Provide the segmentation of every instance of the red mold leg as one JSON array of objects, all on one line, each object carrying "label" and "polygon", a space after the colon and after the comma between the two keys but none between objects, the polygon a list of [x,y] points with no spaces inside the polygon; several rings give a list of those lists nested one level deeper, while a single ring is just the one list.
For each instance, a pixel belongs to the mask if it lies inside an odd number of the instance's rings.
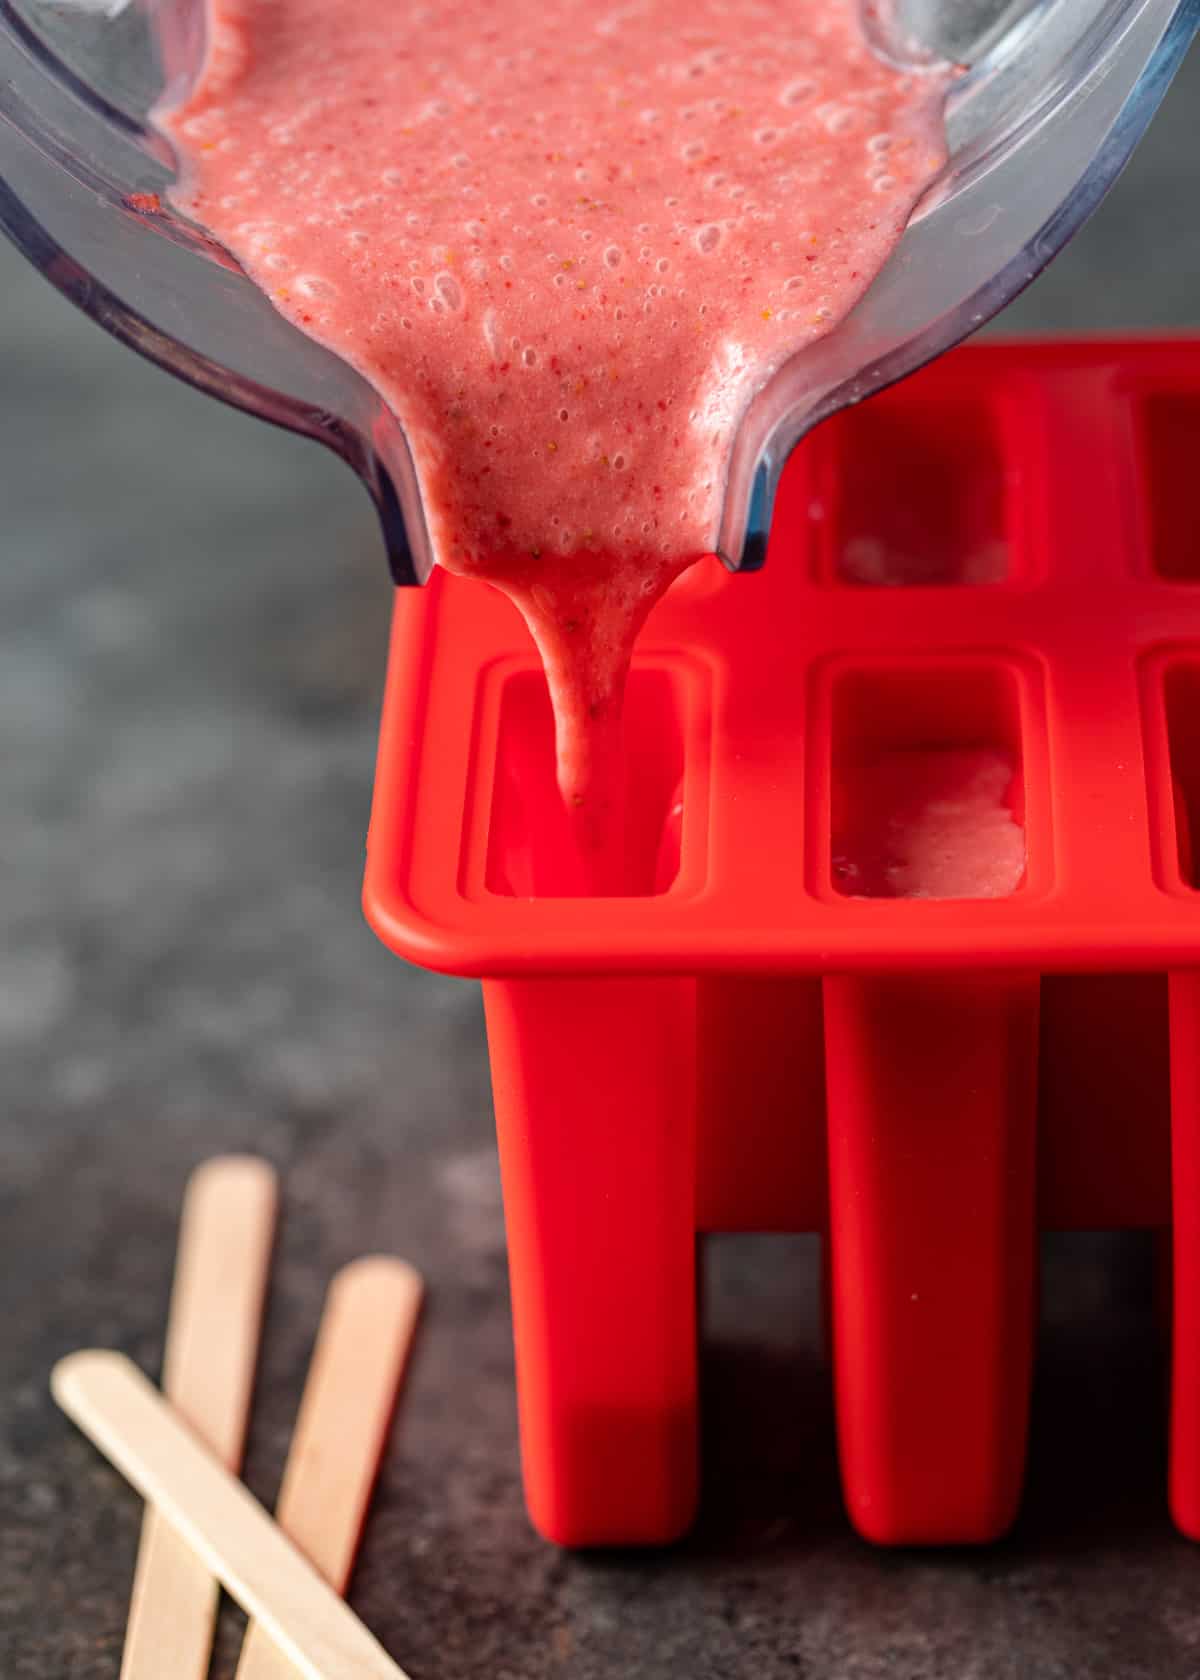
[{"label": "red mold leg", "polygon": [[704,1232],[752,1231],[757,1232],[821,1231],[824,1227],[826,1191],[823,1012],[820,980],[809,976],[781,978],[722,976],[697,982],[698,1107],[697,1112],[697,1225]]},{"label": "red mold leg", "polygon": [[881,1544],[937,1544],[986,1541],[1004,1532],[1016,1514],[1024,1467],[1034,1323],[1035,1273],[1034,1196],[1038,981],[1033,977],[956,975],[942,978],[828,979],[825,986],[834,1355],[840,1455],[846,1502],[861,1534]]},{"label": "red mold leg", "polygon": [[1173,1247],[1169,1496],[1172,1515],[1179,1529],[1191,1539],[1200,1539],[1200,972],[1176,972],[1169,976],[1171,1071]]},{"label": "red mold leg", "polygon": [[532,1519],[545,1538],[570,1546],[664,1543],[679,1536],[693,1521],[697,1492],[697,1382],[695,1248],[695,984],[677,980],[485,981],[484,989],[508,1233],[526,1495]]}]

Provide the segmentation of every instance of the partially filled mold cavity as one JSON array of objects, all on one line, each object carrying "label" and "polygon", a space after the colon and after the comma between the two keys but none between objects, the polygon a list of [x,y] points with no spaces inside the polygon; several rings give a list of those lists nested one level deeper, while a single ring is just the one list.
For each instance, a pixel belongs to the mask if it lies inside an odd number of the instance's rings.
[{"label": "partially filled mold cavity", "polygon": [[832,888],[842,896],[878,899],[989,899],[1009,896],[1023,883],[1026,865],[1019,689],[1015,673],[999,664],[867,669],[842,674],[834,688],[829,853]]}]

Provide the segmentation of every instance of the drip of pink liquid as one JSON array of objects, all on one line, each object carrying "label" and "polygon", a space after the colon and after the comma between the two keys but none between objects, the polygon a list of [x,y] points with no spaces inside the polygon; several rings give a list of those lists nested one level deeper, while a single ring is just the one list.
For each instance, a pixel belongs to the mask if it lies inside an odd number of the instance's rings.
[{"label": "drip of pink liquid", "polygon": [[712,550],[732,441],[748,401],[773,370],[844,317],[884,263],[916,200],[945,160],[940,118],[945,74],[905,75],[872,55],[860,30],[857,0],[559,0],[540,8],[525,1],[211,0],[210,60],[186,104],[159,117],[184,162],[175,201],[229,247],[288,318],[361,370],[399,417],[410,441],[438,562],[501,587],[524,613],[545,665],[555,712],[559,785],[576,821],[582,872],[597,882],[620,872],[621,701],[634,639],[654,602],[682,569]]},{"label": "drip of pink liquid", "polygon": [[496,583],[519,607],[538,647],[547,679],[556,724],[557,778],[570,818],[570,835],[575,854],[570,872],[580,893],[609,893],[619,890],[626,872],[624,852],[625,756],[623,750],[623,700],[634,641],[655,602],[688,560],[616,568],[612,554],[577,555],[558,572],[510,573]]}]

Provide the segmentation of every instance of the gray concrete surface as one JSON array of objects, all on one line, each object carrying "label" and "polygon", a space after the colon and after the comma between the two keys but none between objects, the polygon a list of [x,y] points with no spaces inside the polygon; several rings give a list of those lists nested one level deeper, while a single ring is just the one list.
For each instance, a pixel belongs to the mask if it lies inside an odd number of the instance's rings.
[{"label": "gray concrete surface", "polygon": [[[139,1512],[135,1498],[51,1406],[45,1381],[53,1358],[82,1343],[112,1344],[157,1370],[179,1197],[190,1166],[222,1148],[259,1149],[284,1170],[286,1203],[247,1472],[257,1494],[272,1497],[324,1285],[336,1264],[369,1247],[398,1247],[429,1273],[433,1304],[368,1533],[353,1600],[416,1680],[755,1676],[757,1680],[1185,1680],[1200,1673],[1200,1556],[1172,1535],[1163,1507],[1161,1422],[1149,1321],[1148,1257],[1137,1242],[1089,1239],[1050,1250],[1029,1499],[1015,1538],[978,1555],[878,1555],[851,1538],[838,1507],[810,1246],[776,1239],[719,1246],[706,1360],[708,1507],[695,1539],[665,1556],[560,1556],[531,1536],[520,1506],[502,1232],[477,991],[405,969],[375,944],[357,909],[388,606],[382,564],[367,501],[333,459],[196,397],[109,342],[4,249],[0,253],[0,1634],[3,1680],[98,1680],[116,1674]],[[1200,326],[1200,58],[1194,58],[1138,158],[1092,226],[1000,324],[1019,330]],[[215,1673],[232,1676],[238,1617],[227,1613]]]}]

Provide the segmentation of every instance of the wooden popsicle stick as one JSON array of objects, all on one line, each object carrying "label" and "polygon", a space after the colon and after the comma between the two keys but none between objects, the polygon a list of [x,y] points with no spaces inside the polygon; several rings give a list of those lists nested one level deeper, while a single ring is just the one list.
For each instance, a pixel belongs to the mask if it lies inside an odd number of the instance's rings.
[{"label": "wooden popsicle stick", "polygon": [[67,1356],[53,1368],[50,1387],[59,1405],[149,1503],[154,1504],[251,1617],[257,1618],[305,1680],[407,1680],[357,1617],[244,1487],[193,1435],[142,1373],[124,1355],[95,1349]]},{"label": "wooden popsicle stick", "polygon": [[[339,1594],[345,1593],[419,1315],[423,1286],[419,1273],[401,1260],[382,1256],[359,1259],[342,1269],[330,1286],[275,1511],[277,1523]],[[292,1665],[257,1620],[248,1626],[237,1671],[237,1680],[295,1680]]]},{"label": "wooden popsicle stick", "polygon": [[[163,1367],[163,1389],[185,1421],[229,1469],[240,1465],[249,1413],[277,1206],[277,1176],[266,1162],[247,1156],[216,1157],[195,1170],[185,1192]],[[150,1505],[143,1520],[121,1668],[121,1680],[204,1680],[208,1672],[219,1596],[217,1580]]]}]

